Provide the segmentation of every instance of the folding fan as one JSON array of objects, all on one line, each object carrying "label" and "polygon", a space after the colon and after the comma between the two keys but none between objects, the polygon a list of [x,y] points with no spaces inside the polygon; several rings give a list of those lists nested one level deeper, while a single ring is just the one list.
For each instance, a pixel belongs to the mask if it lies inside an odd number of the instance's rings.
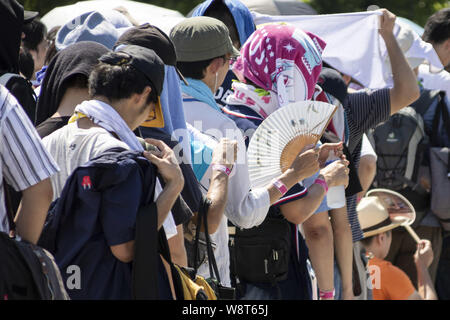
[{"label": "folding fan", "polygon": [[315,101],[301,101],[284,106],[273,113],[262,122],[253,135],[248,148],[248,161],[250,180],[252,188],[266,186],[290,167],[298,154],[305,146],[317,143],[337,109],[337,107],[331,104]]}]

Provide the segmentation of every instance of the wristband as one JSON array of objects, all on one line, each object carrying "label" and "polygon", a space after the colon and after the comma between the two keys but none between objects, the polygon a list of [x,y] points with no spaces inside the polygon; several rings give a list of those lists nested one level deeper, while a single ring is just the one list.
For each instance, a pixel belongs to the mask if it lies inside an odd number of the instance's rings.
[{"label": "wristband", "polygon": [[327,191],[328,193],[328,186],[325,180],[317,178],[314,182],[314,184],[318,184],[322,186],[326,193]]},{"label": "wristband", "polygon": [[288,190],[285,184],[280,180],[275,180],[273,183],[273,185],[277,188],[279,192],[283,195],[286,193],[287,193]]},{"label": "wristband", "polygon": [[218,170],[223,172],[228,176],[230,175],[231,171],[231,169],[223,165],[219,164],[213,164],[212,166],[212,170]]},{"label": "wristband", "polygon": [[335,291],[334,289],[331,291],[325,291],[319,290],[319,297],[322,298],[327,299],[334,298],[335,296]]}]

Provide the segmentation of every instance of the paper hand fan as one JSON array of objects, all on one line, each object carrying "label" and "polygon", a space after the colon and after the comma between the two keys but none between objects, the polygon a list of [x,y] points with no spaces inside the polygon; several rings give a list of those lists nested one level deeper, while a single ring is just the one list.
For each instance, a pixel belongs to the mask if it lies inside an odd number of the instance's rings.
[{"label": "paper hand fan", "polygon": [[248,162],[251,187],[253,188],[266,186],[290,167],[298,154],[305,146],[317,143],[337,109],[337,107],[331,104],[315,101],[301,101],[284,106],[273,113],[261,123],[253,135],[248,148]]}]

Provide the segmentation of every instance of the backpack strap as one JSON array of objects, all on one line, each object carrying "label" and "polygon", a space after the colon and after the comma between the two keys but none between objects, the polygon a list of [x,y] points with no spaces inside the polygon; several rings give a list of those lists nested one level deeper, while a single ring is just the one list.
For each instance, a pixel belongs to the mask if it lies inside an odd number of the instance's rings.
[{"label": "backpack strap", "polygon": [[[450,118],[449,114],[448,109],[445,102],[445,94],[441,94],[441,101],[440,105],[442,116],[444,126],[446,130],[447,135],[450,141]],[[447,176],[450,180],[450,152],[448,153],[447,170]]]},{"label": "backpack strap", "polygon": [[423,116],[431,105],[434,99],[440,94],[440,90],[432,90],[424,89],[419,98],[414,102],[410,105],[419,115]]},{"label": "backpack strap", "polygon": [[431,141],[432,146],[437,146],[439,145],[438,141],[439,127],[440,119],[442,118],[444,125],[445,129],[449,139],[450,139],[450,131],[449,122],[450,124],[449,118],[448,111],[445,100],[445,92],[439,92],[439,99],[440,99],[436,108],[432,124],[432,128],[436,129],[432,130]]},{"label": "backpack strap", "polygon": [[11,78],[16,77],[21,77],[20,75],[13,73],[6,73],[1,76],[0,77],[0,84],[6,87],[7,84]]}]

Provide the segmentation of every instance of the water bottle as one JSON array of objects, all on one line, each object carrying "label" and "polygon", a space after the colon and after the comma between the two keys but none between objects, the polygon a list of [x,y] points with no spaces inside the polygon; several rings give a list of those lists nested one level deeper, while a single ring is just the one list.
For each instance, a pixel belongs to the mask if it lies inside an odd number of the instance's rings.
[{"label": "water bottle", "polygon": [[[338,208],[343,208],[346,203],[345,191],[345,187],[342,185],[339,186],[329,187],[326,197],[327,203],[328,206],[333,209]],[[325,164],[328,165],[333,162],[340,159],[333,153],[335,152],[331,151],[330,150],[329,156]]]}]

